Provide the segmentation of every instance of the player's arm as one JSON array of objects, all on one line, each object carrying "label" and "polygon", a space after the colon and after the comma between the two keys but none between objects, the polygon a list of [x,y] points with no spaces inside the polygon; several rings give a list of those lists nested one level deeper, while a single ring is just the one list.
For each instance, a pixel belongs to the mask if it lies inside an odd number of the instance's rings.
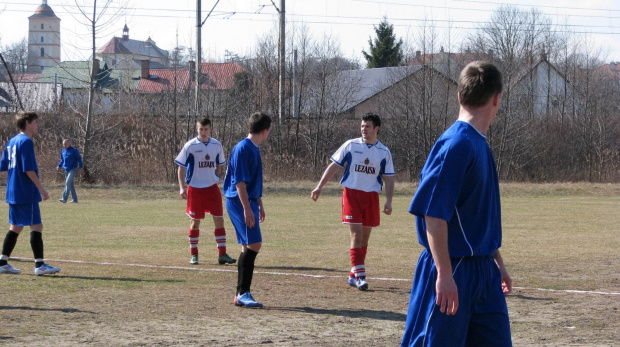
[{"label": "player's arm", "polygon": [[251,207],[249,200],[246,186],[246,182],[238,182],[235,186],[240,200],[244,209],[244,216],[245,222],[248,227],[253,228],[255,224],[255,218],[253,213]]},{"label": "player's arm", "polygon": [[40,181],[37,176],[36,172],[33,170],[29,171],[26,171],[26,174],[36,186],[42,196],[43,200],[45,200],[49,199],[49,197],[48,193],[43,187]]},{"label": "player's arm", "polygon": [[429,216],[425,216],[426,231],[430,250],[438,272],[436,284],[436,305],[440,305],[440,311],[449,315],[453,315],[457,312],[458,306],[458,294],[457,287],[452,274],[451,261],[448,246],[448,231],[447,222],[442,219]]},{"label": "player's arm", "polygon": [[327,168],[323,174],[322,177],[317,186],[311,193],[311,198],[315,201],[318,199],[322,191],[322,189],[333,177],[340,167],[334,162],[332,162]]},{"label": "player's arm", "polygon": [[499,248],[494,255],[494,259],[500,271],[502,280],[502,290],[505,295],[511,294],[512,290],[512,281],[503,261],[503,259],[499,250]]},{"label": "player's arm", "polygon": [[392,212],[392,202],[394,191],[394,176],[385,176],[383,177],[385,184],[386,200],[383,211],[386,215],[390,215]]},{"label": "player's arm", "polygon": [[179,191],[181,198],[186,199],[187,199],[187,191],[185,185],[184,178],[186,173],[186,169],[183,165],[179,165],[177,175],[178,177]]},{"label": "player's arm", "polygon": [[216,166],[216,174],[218,178],[222,177],[222,172],[224,164]]}]

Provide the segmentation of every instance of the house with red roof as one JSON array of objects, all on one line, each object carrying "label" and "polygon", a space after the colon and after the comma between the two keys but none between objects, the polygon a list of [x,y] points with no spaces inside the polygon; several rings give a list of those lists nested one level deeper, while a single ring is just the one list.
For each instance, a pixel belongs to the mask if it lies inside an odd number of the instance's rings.
[{"label": "house with red roof", "polygon": [[168,51],[158,47],[155,42],[150,37],[145,41],[137,40],[129,38],[129,29],[125,23],[122,37],[113,37],[96,52],[96,58],[104,63],[113,70],[140,70],[143,59],[150,61],[150,68],[159,69],[167,68],[169,65],[169,60]]}]

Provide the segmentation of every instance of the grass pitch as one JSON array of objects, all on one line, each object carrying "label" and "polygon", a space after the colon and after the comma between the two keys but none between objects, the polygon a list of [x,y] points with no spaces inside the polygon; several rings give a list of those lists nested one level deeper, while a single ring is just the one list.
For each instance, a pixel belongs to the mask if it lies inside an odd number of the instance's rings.
[{"label": "grass pitch", "polygon": [[[252,292],[266,309],[256,310],[237,308],[232,303],[236,282],[236,266],[218,266],[209,216],[201,225],[200,266],[190,266],[187,238],[189,222],[175,187],[78,187],[80,204],[62,204],[57,201],[62,187],[50,187],[51,200],[41,204],[44,226],[45,253],[49,263],[63,268],[59,275],[35,277],[27,230],[20,237],[11,262],[24,274],[0,276],[3,297],[0,307],[4,322],[0,325],[0,346],[169,346],[241,346],[259,344],[282,346],[347,346],[358,344],[373,346],[398,346],[402,334],[413,270],[421,248],[417,243],[413,219],[406,211],[415,186],[399,183],[392,216],[382,216],[382,226],[373,230],[367,260],[370,289],[365,293],[347,286],[349,228],[340,224],[340,187],[331,183],[316,204],[309,198],[312,182],[268,184],[264,198],[267,219],[262,225],[264,244],[257,260]],[[508,298],[514,346],[612,346],[618,343],[620,299],[620,185],[563,184],[544,185],[502,184],[502,205],[504,232],[503,255],[516,288]],[[231,224],[226,216],[229,255],[237,258],[239,251]],[[7,204],[1,204],[0,216],[7,216]]]}]

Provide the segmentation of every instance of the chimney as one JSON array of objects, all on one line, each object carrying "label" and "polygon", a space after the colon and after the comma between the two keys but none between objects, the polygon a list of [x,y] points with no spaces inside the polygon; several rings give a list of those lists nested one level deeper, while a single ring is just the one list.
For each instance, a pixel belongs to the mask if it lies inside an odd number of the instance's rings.
[{"label": "chimney", "polygon": [[144,79],[148,79],[150,75],[150,60],[141,60],[141,78]]},{"label": "chimney", "polygon": [[99,73],[100,66],[100,62],[98,59],[94,59],[93,61],[92,68],[92,76],[93,78],[97,78],[97,76]]},{"label": "chimney", "polygon": [[195,61],[189,61],[189,73],[190,81],[195,81],[195,77],[196,65]]},{"label": "chimney", "polygon": [[421,52],[422,51],[418,50],[416,52],[416,58],[420,58],[421,56]]}]

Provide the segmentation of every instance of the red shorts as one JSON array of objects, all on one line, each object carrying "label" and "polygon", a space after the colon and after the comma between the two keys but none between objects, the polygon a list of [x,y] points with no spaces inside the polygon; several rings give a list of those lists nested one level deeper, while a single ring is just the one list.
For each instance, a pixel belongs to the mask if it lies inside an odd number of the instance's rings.
[{"label": "red shorts", "polygon": [[209,213],[215,217],[223,217],[222,196],[220,190],[217,184],[211,186],[206,188],[196,188],[189,186],[187,192],[187,201],[186,214],[192,219],[205,219],[205,213]]},{"label": "red shorts", "polygon": [[342,196],[342,224],[361,224],[366,227],[376,227],[380,225],[380,219],[379,196],[378,192],[366,192],[353,189],[349,189],[345,187]]}]

